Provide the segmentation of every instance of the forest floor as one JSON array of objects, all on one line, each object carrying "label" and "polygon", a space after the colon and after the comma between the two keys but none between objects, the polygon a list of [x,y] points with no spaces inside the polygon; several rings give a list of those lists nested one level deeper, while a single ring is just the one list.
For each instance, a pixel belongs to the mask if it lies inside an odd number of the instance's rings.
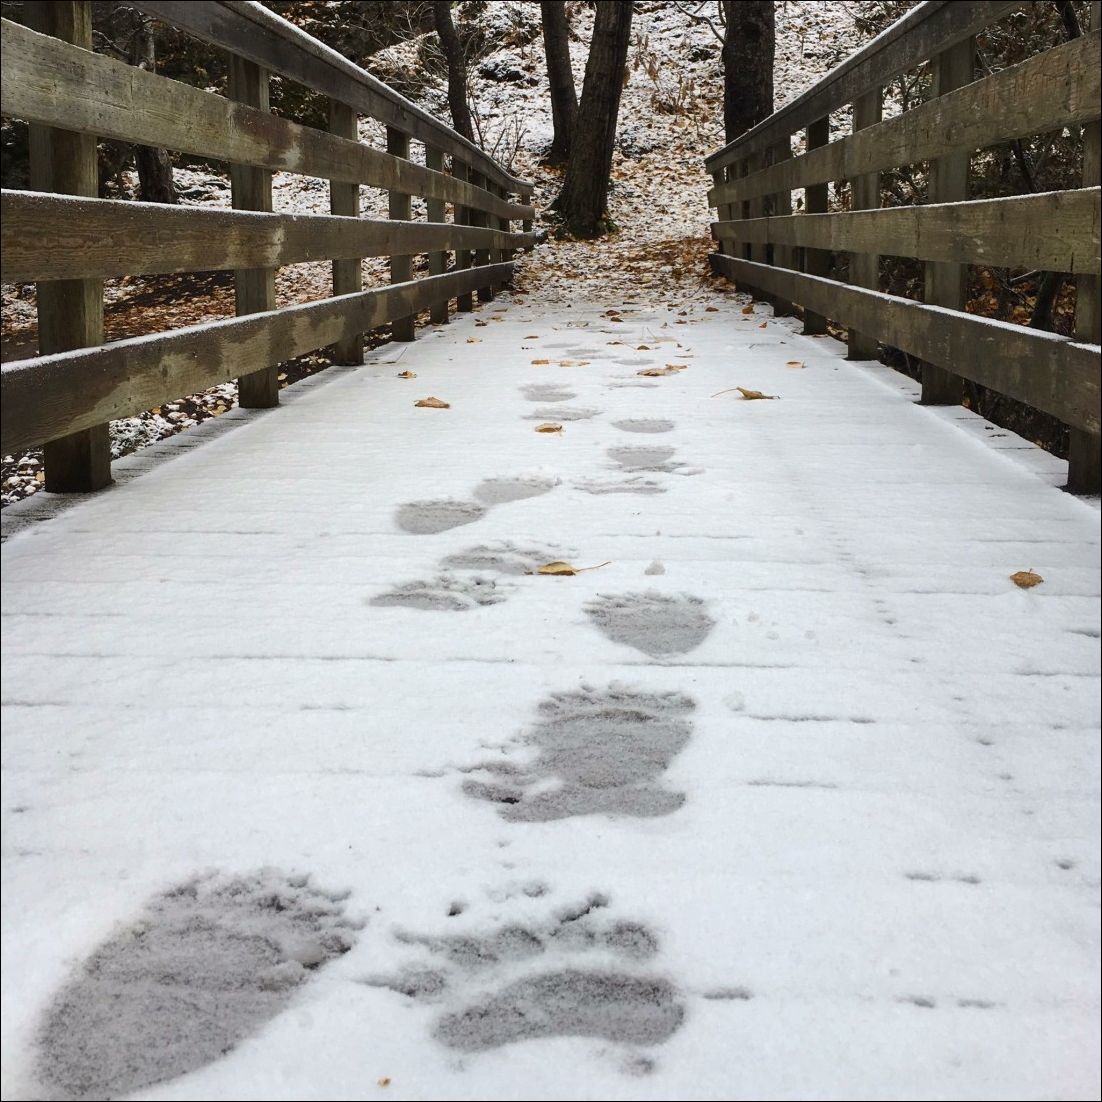
[{"label": "forest floor", "polygon": [[[718,41],[707,25],[692,22],[671,3],[637,4],[628,82],[623,95],[609,202],[618,231],[597,242],[562,241],[552,236],[524,261],[517,287],[555,305],[575,297],[611,303],[635,296],[656,305],[699,299],[709,279],[705,259],[711,246],[703,155],[722,144],[722,88]],[[559,188],[560,173],[540,160],[553,134],[536,7],[509,1],[488,5],[482,17],[499,47],[485,53],[471,79],[480,126],[515,173],[536,182],[537,229],[554,229],[544,217]],[[201,273],[175,277],[136,277],[107,281],[104,331],[109,341],[233,315],[233,273]],[[776,79],[778,106],[802,91],[864,40],[853,24],[856,3],[791,2],[778,7]],[[235,408],[237,384],[229,382],[112,424],[114,451],[118,457]],[[33,286],[5,286],[0,346],[5,361],[35,354],[37,337]],[[424,103],[446,119],[447,107],[442,86],[425,78],[416,40],[383,52],[375,61],[380,74],[406,87],[415,84]],[[178,168],[174,178],[183,203],[229,207],[229,178],[212,166]],[[278,305],[315,300],[331,294],[330,265],[317,263],[281,269],[277,281]],[[328,213],[327,181],[282,174],[275,177],[274,209],[300,213]],[[5,505],[36,491],[42,484],[41,452],[2,457],[0,497]],[[576,82],[581,90],[592,15],[579,6],[572,21]],[[331,364],[323,350],[284,364],[281,380],[286,386]],[[386,217],[386,193],[363,187],[361,197],[364,216]],[[364,261],[365,287],[387,281],[386,260]],[[385,137],[376,123],[361,121],[361,138],[381,146]],[[370,337],[371,346],[389,339],[385,328]],[[415,202],[414,217],[424,217],[424,207]]]},{"label": "forest floor", "polygon": [[[911,381],[886,366],[845,362],[845,346],[734,294],[703,287],[693,302],[499,300],[405,344],[376,348],[363,368],[333,367],[290,388],[279,410],[228,413],[118,462],[125,483],[18,533],[4,545],[3,1098],[97,1099],[1087,1099],[1098,1098],[1098,510],[1055,489],[1060,462],[961,409],[918,407]],[[43,493],[4,510],[5,525],[59,500]],[[1008,575],[1031,568],[1044,581],[1020,589]],[[416,408],[430,394],[451,408]]]}]

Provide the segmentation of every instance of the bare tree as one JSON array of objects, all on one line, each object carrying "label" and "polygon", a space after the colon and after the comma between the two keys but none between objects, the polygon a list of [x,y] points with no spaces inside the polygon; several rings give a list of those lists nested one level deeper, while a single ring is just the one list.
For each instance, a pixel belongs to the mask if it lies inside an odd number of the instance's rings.
[{"label": "bare tree", "polygon": [[[136,166],[139,180],[139,196],[142,201],[169,204],[176,203],[176,194],[173,182],[172,165],[168,150],[161,148],[139,145],[135,149]],[[133,65],[151,72],[155,71],[155,44],[152,18],[131,9],[135,23],[130,43],[130,60]]]},{"label": "bare tree", "polygon": [[554,204],[570,231],[580,237],[597,236],[607,231],[606,209],[619,106],[624,80],[632,17],[632,3],[618,0],[597,0],[595,22],[572,144],[562,189]]},{"label": "bare tree", "polygon": [[466,56],[452,20],[450,0],[436,0],[432,3],[436,31],[447,63],[449,105],[455,130],[470,141],[474,141],[474,135],[468,99]]},{"label": "bare tree", "polygon": [[773,0],[721,0],[725,26],[725,32],[722,56],[724,71],[724,110],[725,140],[729,143],[773,112],[774,90],[775,17]]},{"label": "bare tree", "polygon": [[542,0],[541,7],[543,37],[551,99],[554,135],[547,159],[553,163],[564,163],[569,157],[578,105],[569,49],[569,30],[564,0]]}]

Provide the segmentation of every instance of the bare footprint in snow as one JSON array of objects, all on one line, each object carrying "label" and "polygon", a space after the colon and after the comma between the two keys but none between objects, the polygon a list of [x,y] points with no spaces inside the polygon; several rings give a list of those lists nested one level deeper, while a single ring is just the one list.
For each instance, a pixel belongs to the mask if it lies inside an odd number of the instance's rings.
[{"label": "bare footprint in snow", "polygon": [[524,398],[531,402],[541,402],[554,403],[572,400],[578,396],[567,386],[561,384],[547,383],[538,384],[528,384],[520,388]]},{"label": "bare footprint in snow", "polygon": [[403,607],[434,611],[461,611],[500,603],[507,598],[494,580],[480,577],[462,578],[445,573],[428,580],[404,583],[371,599],[370,604],[376,607]]},{"label": "bare footprint in snow", "polygon": [[435,534],[479,520],[487,511],[486,506],[473,502],[450,499],[441,499],[406,503],[398,507],[395,518],[399,527],[412,534]]},{"label": "bare footprint in snow", "polygon": [[613,595],[599,595],[584,608],[599,629],[612,641],[628,645],[654,657],[685,653],[694,649],[702,643],[715,624],[701,599],[687,594],[671,595],[651,591]]},{"label": "bare footprint in snow", "polygon": [[[519,1041],[568,1036],[597,1038],[628,1045],[652,1046],[666,1041],[682,1024],[686,1008],[670,981],[648,972],[644,966],[658,954],[658,938],[644,925],[634,921],[605,919],[608,897],[597,893],[581,905],[567,908],[545,922],[517,923],[447,935],[398,934],[398,940],[429,955],[429,961],[410,964],[396,975],[367,977],[364,983],[394,991],[413,999],[450,1003],[435,1023],[432,1035],[445,1046],[467,1052],[486,1051]],[[600,966],[592,969],[580,966],[587,952],[599,953]]]},{"label": "bare footprint in snow", "polygon": [[153,898],[136,921],[102,943],[54,998],[38,1036],[38,1072],[52,1099],[110,1099],[171,1080],[215,1062],[289,1006],[297,987],[332,959],[348,951],[355,938],[356,926],[344,918],[341,899],[310,887],[305,878],[289,878],[269,870],[247,876],[209,876],[197,878]]},{"label": "bare footprint in snow", "polygon": [[553,420],[563,422],[572,422],[590,419],[599,415],[602,411],[590,408],[568,407],[555,407],[538,409],[524,418],[533,421]]},{"label": "bare footprint in snow", "polygon": [[516,743],[517,748],[535,748],[536,757],[522,766],[506,760],[484,763],[467,772],[482,772],[486,779],[469,778],[462,787],[467,796],[499,804],[499,815],[510,821],[539,822],[590,814],[624,815],[650,817],[669,814],[684,804],[684,794],[661,787],[661,776],[688,741],[693,727],[686,717],[696,708],[691,698],[675,692],[658,693],[635,690],[613,683],[603,690],[586,686],[580,691],[553,694],[539,704],[539,719]]},{"label": "bare footprint in snow", "polygon": [[531,573],[541,565],[557,560],[572,560],[577,554],[571,549],[532,545],[522,546],[506,541],[498,541],[472,547],[446,556],[442,561],[443,566],[456,569],[483,571],[517,575]]},{"label": "bare footprint in snow", "polygon": [[665,433],[673,430],[675,426],[673,421],[661,419],[629,419],[613,422],[614,426],[622,431],[635,433],[656,434]]},{"label": "bare footprint in snow", "polygon": [[605,454],[625,470],[635,472],[672,473],[684,465],[673,461],[676,449],[671,446],[626,445],[609,448]]},{"label": "bare footprint in snow", "polygon": [[502,504],[545,494],[560,484],[559,478],[541,476],[519,476],[515,477],[493,478],[484,480],[475,488],[474,495],[479,501],[486,505]]}]

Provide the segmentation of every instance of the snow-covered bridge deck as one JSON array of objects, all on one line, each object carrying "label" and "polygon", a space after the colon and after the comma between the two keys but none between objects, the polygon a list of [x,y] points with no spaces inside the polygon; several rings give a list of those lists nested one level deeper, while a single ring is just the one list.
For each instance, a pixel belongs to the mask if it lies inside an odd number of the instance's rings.
[{"label": "snow-covered bridge deck", "polygon": [[[1098,1089],[1099,514],[1052,486],[1054,461],[963,411],[917,407],[908,380],[879,365],[845,363],[843,346],[716,297],[722,308],[687,313],[577,306],[553,316],[504,302],[298,387],[281,409],[234,415],[244,423],[10,538],[4,547],[4,1097],[112,1096],[168,1076],[141,1098],[1093,1098]],[[567,578],[523,573],[558,559],[602,568]],[[1045,582],[1023,591],[1007,576],[1034,569]],[[687,369],[655,378],[637,373],[670,363]],[[779,397],[747,402],[738,385]],[[451,409],[414,408],[432,394]]]}]

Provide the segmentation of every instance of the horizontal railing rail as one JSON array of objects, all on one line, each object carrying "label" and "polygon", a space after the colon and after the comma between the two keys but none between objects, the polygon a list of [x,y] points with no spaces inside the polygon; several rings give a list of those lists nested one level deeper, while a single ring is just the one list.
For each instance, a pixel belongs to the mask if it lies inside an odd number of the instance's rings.
[{"label": "horizontal railing rail", "polygon": [[[921,361],[923,403],[955,404],[963,398],[965,379],[1054,416],[1069,427],[1069,489],[1092,492],[1099,490],[1099,268],[1102,197],[1099,186],[1099,131],[1102,55],[1097,2],[1091,4],[1092,29],[999,72],[977,72],[974,36],[1024,4],[955,1],[919,5],[797,99],[704,161],[713,181],[708,200],[715,208],[713,269],[785,312],[802,307],[805,333],[825,333],[829,322],[848,330],[850,358],[872,359],[882,343]],[[972,155],[999,143],[1081,127],[1084,146],[1082,188],[977,200],[970,195],[969,177]],[[966,310],[969,266],[1074,275],[1077,292],[1075,335],[1068,337],[973,314]],[[884,84],[922,63],[929,63],[932,91],[928,100],[893,118],[882,119]],[[928,165],[927,203],[881,208],[881,173],[916,164]],[[924,302],[881,291],[880,257],[905,257],[925,263]],[[831,140],[829,114],[852,107],[852,132]],[[830,210],[828,186],[849,181],[849,209]],[[832,278],[834,254],[848,256],[848,283]],[[802,210],[793,214],[793,192],[803,189]],[[794,156],[792,140],[803,136],[806,151]]]},{"label": "horizontal railing rail", "polygon": [[[43,444],[48,490],[96,489],[110,482],[110,422],[237,377],[240,405],[256,409],[278,403],[277,363],[331,345],[337,362],[362,363],[364,333],[389,322],[396,340],[413,340],[415,315],[427,309],[434,323],[447,321],[450,300],[465,311],[510,280],[515,252],[533,248],[531,187],[438,119],[258,3],[188,2],[135,4],[148,14],[229,52],[229,85],[226,97],[92,52],[91,3],[25,3],[26,25],[3,19],[0,112],[30,125],[31,189],[2,192],[2,280],[37,283],[40,356],[3,365],[0,448],[6,455]],[[221,270],[235,272],[237,318],[103,344],[103,279]],[[233,210],[99,199],[96,140],[111,139],[224,162],[229,165]],[[333,297],[277,310],[273,275],[280,266],[332,260]],[[329,131],[274,115],[268,105],[269,73],[279,74],[329,98]],[[330,216],[273,213],[271,179],[276,171],[319,177],[330,181]],[[364,257],[389,257],[390,285],[363,290],[361,262]],[[360,218],[361,185],[387,192],[389,218]],[[386,125],[386,150],[359,141],[360,114]],[[427,254],[429,276],[413,280],[413,257]],[[410,198],[424,199],[428,221],[414,221]],[[424,143],[424,165],[411,160],[411,140]]]}]

